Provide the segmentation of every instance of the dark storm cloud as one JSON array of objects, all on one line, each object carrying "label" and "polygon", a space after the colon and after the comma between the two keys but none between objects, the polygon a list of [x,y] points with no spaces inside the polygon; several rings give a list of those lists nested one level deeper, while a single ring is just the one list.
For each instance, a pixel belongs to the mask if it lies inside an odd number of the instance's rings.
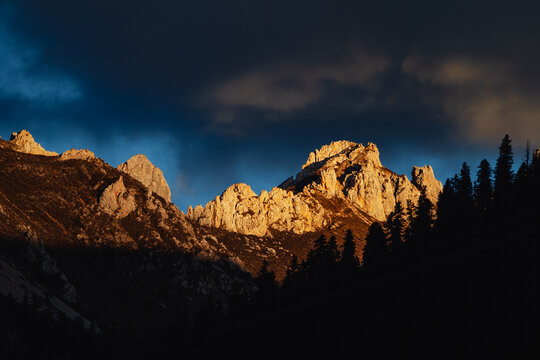
[{"label": "dark storm cloud", "polygon": [[[458,2],[422,1],[418,2],[384,1],[364,3],[357,1],[151,1],[27,0],[9,2],[10,19],[0,18],[0,110],[5,122],[48,122],[80,128],[105,142],[108,135],[165,134],[178,144],[171,151],[181,159],[179,168],[169,180],[184,194],[202,192],[216,194],[231,182],[244,181],[247,169],[261,162],[276,174],[291,175],[314,147],[335,139],[378,142],[384,158],[420,161],[458,157],[456,150],[479,151],[479,142],[497,142],[507,131],[520,143],[527,137],[540,144],[539,69],[540,64],[538,6],[534,3]],[[220,179],[199,180],[219,171]],[[440,166],[454,166],[457,161],[449,160]],[[8,68],[11,82],[3,81]],[[417,155],[430,153],[430,159]]]},{"label": "dark storm cloud", "polygon": [[81,91],[76,82],[68,76],[52,69],[44,67],[40,62],[41,55],[38,49],[29,46],[19,39],[10,28],[9,24],[13,19],[13,15],[9,8],[0,6],[0,98],[23,101],[29,103],[52,104],[74,101],[81,96]]},{"label": "dark storm cloud", "polygon": [[[527,85],[539,80],[538,61],[538,8],[515,4],[511,7],[490,2],[389,2],[365,3],[349,1],[269,1],[257,2],[235,1],[226,2],[208,1],[29,1],[19,8],[18,29],[45,48],[48,61],[83,78],[87,86],[97,92],[105,88],[159,107],[165,105],[179,112],[192,111],[192,120],[209,124],[211,129],[226,130],[240,126],[238,133],[244,133],[242,124],[279,120],[285,112],[300,112],[340,93],[344,103],[356,102],[359,113],[379,107],[401,107],[397,86],[407,86],[405,82],[396,82],[382,89],[377,81],[382,73],[398,70],[404,60],[404,71],[399,75],[415,77],[420,83],[405,91],[420,91],[436,84],[442,94],[429,105],[435,109],[442,106],[444,115],[459,126],[470,121],[474,124],[463,128],[474,135],[488,128],[472,109],[483,108],[494,102],[510,115],[519,109],[517,130],[521,133],[536,115],[535,101],[538,94]],[[440,68],[465,55],[469,60],[464,66],[480,68],[501,62],[506,79],[499,86],[509,86],[508,94],[477,95],[475,101],[461,100],[459,95],[472,87],[483,87],[484,81],[498,75],[484,71],[475,84],[459,82],[449,83],[427,78],[428,71],[434,76],[437,69],[410,69],[411,59],[419,59]],[[242,118],[243,111],[252,109],[267,111],[257,120]],[[504,118],[493,122],[489,135],[504,127]],[[372,94],[359,97],[355,88],[370,89]],[[343,88],[352,90],[345,94],[339,92]],[[335,102],[335,109],[342,106],[342,102]]]}]

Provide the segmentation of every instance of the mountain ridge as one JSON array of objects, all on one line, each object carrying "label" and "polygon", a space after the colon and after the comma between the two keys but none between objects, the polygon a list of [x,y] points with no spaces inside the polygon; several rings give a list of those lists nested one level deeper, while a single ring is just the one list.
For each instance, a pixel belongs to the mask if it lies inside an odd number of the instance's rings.
[{"label": "mountain ridge", "polygon": [[265,236],[270,235],[272,230],[289,231],[299,234],[316,231],[332,225],[332,214],[326,212],[318,198],[343,198],[345,206],[355,213],[358,218],[369,223],[371,218],[384,222],[398,201],[406,208],[408,202],[416,203],[420,195],[420,188],[425,187],[428,198],[435,204],[442,189],[442,183],[436,179],[431,166],[413,167],[411,181],[404,175],[397,175],[382,165],[379,158],[379,151],[375,144],[369,142],[367,146],[349,141],[338,141],[322,147],[311,153],[299,173],[273,188],[270,192],[263,190],[260,195],[255,194],[247,184],[233,184],[221,194],[204,206],[189,207],[186,215],[192,220],[203,226],[210,226],[249,235]]}]

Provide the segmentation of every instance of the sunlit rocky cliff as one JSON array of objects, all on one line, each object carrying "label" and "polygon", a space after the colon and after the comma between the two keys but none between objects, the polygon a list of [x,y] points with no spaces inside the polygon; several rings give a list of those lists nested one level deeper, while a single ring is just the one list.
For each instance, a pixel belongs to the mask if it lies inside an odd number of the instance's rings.
[{"label": "sunlit rocky cliff", "polygon": [[413,167],[410,181],[406,175],[398,175],[382,165],[379,158],[379,149],[371,142],[365,146],[349,141],[338,141],[322,147],[311,153],[299,173],[268,192],[263,190],[260,195],[255,194],[247,184],[235,184],[230,187],[220,196],[205,205],[188,209],[187,217],[201,225],[225,229],[230,231],[260,236],[271,235],[272,230],[293,232],[297,234],[312,232],[336,225],[335,221],[336,215],[335,209],[326,207],[326,200],[341,200],[344,207],[340,210],[354,213],[360,221],[371,222],[371,218],[383,222],[399,201],[405,208],[408,202],[416,203],[420,195],[420,189],[424,186],[429,199],[435,204],[442,189],[442,183],[436,179],[431,166]]}]

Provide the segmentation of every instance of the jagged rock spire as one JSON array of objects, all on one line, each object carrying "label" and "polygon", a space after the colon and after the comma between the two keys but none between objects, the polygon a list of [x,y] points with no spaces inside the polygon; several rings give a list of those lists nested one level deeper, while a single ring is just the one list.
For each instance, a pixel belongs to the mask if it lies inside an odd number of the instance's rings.
[{"label": "jagged rock spire", "polygon": [[55,152],[46,151],[40,144],[35,141],[33,137],[28,131],[23,129],[19,132],[13,132],[10,138],[10,142],[16,147],[18,151],[30,154],[38,155],[51,156],[57,156],[59,155]]},{"label": "jagged rock spire", "polygon": [[[413,183],[404,175],[398,175],[382,166],[379,157],[379,150],[375,144],[369,142],[366,146],[348,141],[337,141],[312,152],[300,172],[269,192],[263,191],[258,197],[246,184],[236,184],[227,189],[221,196],[203,206],[188,210],[188,217],[196,221],[201,225],[212,226],[246,234],[262,236],[273,230],[301,233],[318,230],[333,223],[335,218],[340,216],[339,211],[354,212],[359,218],[366,215],[383,222],[394,208],[395,204],[399,202],[406,206],[408,201],[417,202],[420,195],[420,188],[426,187],[428,197],[435,204],[443,185],[436,179],[431,166],[414,167],[412,173]],[[343,209],[329,209],[325,200],[340,199]]]},{"label": "jagged rock spire", "polygon": [[140,182],[149,189],[170,202],[171,200],[171,191],[165,179],[162,171],[151,163],[146,156],[142,154],[138,154],[129,159],[128,161],[118,166],[117,169],[126,173]]}]

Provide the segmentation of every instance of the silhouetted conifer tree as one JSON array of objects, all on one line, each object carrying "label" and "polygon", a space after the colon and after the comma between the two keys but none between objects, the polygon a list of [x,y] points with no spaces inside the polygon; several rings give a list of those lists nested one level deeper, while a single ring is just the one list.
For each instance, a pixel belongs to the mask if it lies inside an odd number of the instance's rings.
[{"label": "silhouetted conifer tree", "polygon": [[414,212],[411,217],[409,237],[405,245],[408,250],[426,249],[430,247],[430,242],[429,242],[434,221],[433,206],[432,202],[427,197],[425,187],[421,189],[421,194]]},{"label": "silhouetted conifer tree", "polygon": [[509,210],[511,190],[513,178],[513,173],[512,169],[513,161],[513,155],[511,141],[507,134],[503,139],[499,148],[499,157],[498,157],[495,169],[495,173],[494,196],[495,206],[498,212],[504,212]]},{"label": "silhouetted conifer tree", "polygon": [[367,268],[375,265],[379,263],[388,255],[387,240],[386,235],[380,223],[374,222],[370,227],[368,233],[366,237],[366,243],[364,248],[363,259],[363,266]]},{"label": "silhouetted conifer tree", "polygon": [[473,190],[469,165],[465,162],[464,162],[460,171],[460,174],[458,179],[456,193],[458,208],[462,217],[470,215],[473,205]]},{"label": "silhouetted conifer tree", "polygon": [[327,261],[329,265],[333,265],[338,263],[340,259],[341,255],[337,244],[336,237],[332,235],[329,239],[328,242],[326,251],[326,255]]},{"label": "silhouetted conifer tree", "polygon": [[310,281],[322,284],[330,275],[334,273],[337,263],[337,257],[339,253],[335,239],[331,239],[327,241],[325,236],[321,235],[314,243],[314,247],[309,252],[305,262],[302,263],[302,271],[304,272],[304,276]]},{"label": "silhouetted conifer tree", "polygon": [[403,208],[401,202],[397,201],[392,212],[389,215],[387,219],[386,227],[388,230],[388,235],[390,243],[390,250],[393,254],[397,254],[402,251],[403,243],[403,238],[406,225],[405,220],[405,216]]},{"label": "silhouetted conifer tree", "polygon": [[437,204],[437,212],[436,229],[439,236],[446,239],[450,237],[453,232],[457,214],[456,209],[456,193],[454,185],[456,183],[451,179],[447,179],[443,188],[443,190],[439,196]]},{"label": "silhouetted conifer tree", "polygon": [[257,294],[257,302],[262,305],[266,306],[270,305],[278,294],[279,287],[276,280],[276,276],[274,272],[268,269],[269,264],[267,260],[264,260],[256,279],[256,284],[258,289]]},{"label": "silhouetted conifer tree", "polygon": [[485,215],[491,207],[493,198],[492,174],[492,170],[489,162],[485,159],[483,159],[478,166],[477,177],[475,185],[475,191],[474,195],[475,199],[475,206],[478,213],[482,215]]},{"label": "silhouetted conifer tree", "polygon": [[323,268],[326,272],[326,277],[331,278],[335,278],[338,274],[339,270],[339,266],[341,255],[339,248],[337,244],[336,237],[332,235],[329,239],[327,245],[326,251],[324,255],[323,262],[324,263]]},{"label": "silhouetted conifer tree", "polygon": [[531,209],[533,204],[531,195],[533,191],[532,187],[532,183],[530,173],[530,167],[525,160],[521,165],[516,174],[512,193],[514,198],[514,208],[516,212],[525,215],[527,215]]},{"label": "silhouetted conifer tree", "polygon": [[356,255],[356,245],[354,239],[353,232],[349,229],[347,231],[344,239],[343,248],[341,255],[341,266],[343,271],[346,276],[353,274],[359,267],[359,261]]},{"label": "silhouetted conifer tree", "polygon": [[292,292],[295,284],[299,281],[299,277],[300,265],[297,257],[293,254],[289,267],[287,268],[285,277],[283,280],[282,288],[284,292],[288,293]]},{"label": "silhouetted conifer tree", "polygon": [[531,187],[532,191],[531,196],[533,203],[538,204],[540,201],[540,152],[535,152],[532,158],[530,167]]}]

